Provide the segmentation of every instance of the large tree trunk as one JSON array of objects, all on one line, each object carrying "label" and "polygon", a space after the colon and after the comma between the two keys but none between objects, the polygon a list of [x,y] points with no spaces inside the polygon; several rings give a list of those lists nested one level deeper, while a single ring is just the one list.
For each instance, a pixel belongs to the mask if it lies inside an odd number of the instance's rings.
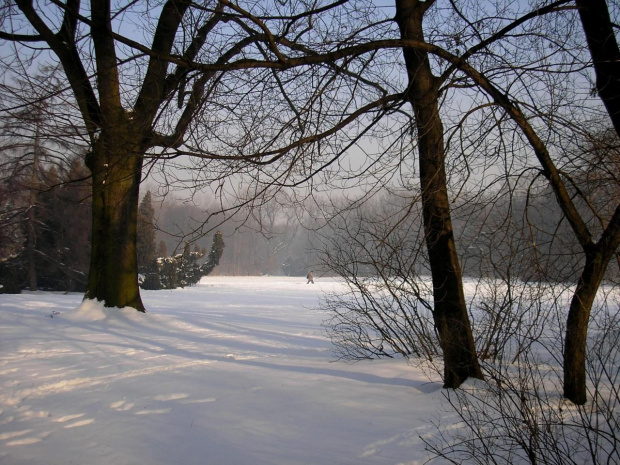
[{"label": "large tree trunk", "polygon": [[142,159],[139,155],[139,147],[129,142],[121,142],[130,140],[117,134],[105,137],[103,133],[87,159],[87,163],[93,174],[92,185],[93,198],[92,205],[92,246],[89,275],[85,298],[103,301],[106,307],[132,307],[140,311],[145,311],[140,295],[138,281],[136,244],[137,234],[137,216]]},{"label": "large tree trunk", "polygon": [[[443,128],[438,109],[438,93],[437,80],[432,73],[427,54],[411,48],[404,48],[403,51],[409,79],[407,97],[413,108],[416,120],[419,155],[419,163],[424,225],[434,291],[434,319],[444,356],[444,387],[457,389],[468,377],[483,378],[477,356],[463,291],[461,274],[452,227],[444,160],[445,150],[443,139]],[[396,19],[403,39],[423,40],[423,16],[429,4],[415,0],[396,0]]]}]

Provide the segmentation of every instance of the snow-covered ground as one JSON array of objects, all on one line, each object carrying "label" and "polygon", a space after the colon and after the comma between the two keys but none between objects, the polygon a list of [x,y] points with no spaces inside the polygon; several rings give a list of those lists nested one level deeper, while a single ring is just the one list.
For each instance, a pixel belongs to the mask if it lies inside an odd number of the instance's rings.
[{"label": "snow-covered ground", "polygon": [[157,464],[245,465],[304,464],[423,464],[429,456],[420,437],[433,433],[433,421],[441,417],[444,424],[451,419],[442,406],[442,385],[400,359],[349,364],[336,362],[321,324],[326,315],[316,309],[323,291],[337,290],[340,284],[332,279],[317,279],[315,285],[307,285],[304,278],[252,277],[207,277],[196,287],[171,291],[142,292],[149,313],[143,314],[130,310],[105,310],[91,303],[81,304],[81,294],[27,293],[20,295],[0,295],[0,464],[90,465]]}]

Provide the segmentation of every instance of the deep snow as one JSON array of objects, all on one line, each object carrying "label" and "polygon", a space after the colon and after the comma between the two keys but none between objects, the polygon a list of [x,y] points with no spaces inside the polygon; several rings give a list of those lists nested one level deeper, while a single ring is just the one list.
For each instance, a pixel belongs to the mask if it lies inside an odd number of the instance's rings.
[{"label": "deep snow", "polygon": [[251,277],[208,277],[195,287],[170,291],[145,291],[142,297],[150,313],[143,314],[127,309],[105,309],[90,301],[80,306],[82,295],[39,292],[0,296],[0,461],[1,465],[34,464],[59,465],[188,464],[214,465],[335,464],[422,464],[429,458],[420,436],[432,434],[434,420],[450,423],[451,415],[443,409],[441,384],[400,359],[355,363],[336,362],[321,323],[327,316],[317,309],[322,292],[336,290],[342,285],[332,279],[317,279],[315,285],[307,285],[304,278]]}]

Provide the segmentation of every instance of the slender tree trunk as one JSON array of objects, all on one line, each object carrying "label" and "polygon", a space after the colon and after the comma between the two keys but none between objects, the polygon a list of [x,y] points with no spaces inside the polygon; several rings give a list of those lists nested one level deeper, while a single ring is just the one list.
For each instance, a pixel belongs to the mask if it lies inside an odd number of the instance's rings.
[{"label": "slender tree trunk", "polygon": [[39,133],[39,124],[36,122],[35,137],[33,151],[33,164],[30,183],[28,219],[28,274],[30,291],[36,291],[38,287],[37,271],[36,266],[36,247],[37,243],[36,222],[36,210],[39,168],[39,152],[40,148]]},{"label": "slender tree trunk", "polygon": [[93,152],[86,158],[93,175],[92,182],[93,201],[92,206],[93,221],[91,258],[87,288],[85,298],[104,301],[106,307],[132,307],[140,311],[145,311],[140,295],[137,277],[137,254],[136,250],[137,228],[137,217],[142,159],[139,155],[141,149],[127,135],[131,130],[123,134],[120,130],[110,135],[102,135],[93,148]]},{"label": "slender tree trunk", "polygon": [[567,321],[564,354],[564,397],[579,405],[585,404],[587,399],[586,386],[586,359],[588,323],[593,303],[607,266],[603,261],[599,253],[591,253],[586,255],[586,263],[577,284],[576,290],[572,298]]},{"label": "slender tree trunk", "polygon": [[586,376],[586,360],[588,324],[593,303],[608,266],[620,244],[620,207],[618,207],[598,243],[586,249],[586,262],[572,299],[567,320],[564,353],[564,396],[576,404],[581,405],[585,404],[587,399]]},{"label": "slender tree trunk", "polygon": [[[425,234],[432,276],[434,295],[434,319],[444,356],[444,387],[457,389],[468,377],[483,378],[477,356],[463,291],[461,274],[452,227],[445,169],[445,149],[443,139],[444,132],[438,108],[438,83],[431,70],[427,54],[412,48],[404,48],[403,52],[409,78],[407,97],[413,108],[417,127],[421,189]],[[416,0],[396,0],[396,19],[403,39],[424,40],[422,24],[424,14],[431,2],[420,2]]]},{"label": "slender tree trunk", "polygon": [[419,108],[415,111],[418,128],[419,160],[423,214],[426,241],[433,283],[434,299],[434,319],[439,335],[444,358],[444,379],[445,387],[456,388],[469,377],[482,378],[481,370],[479,366],[462,286],[462,277],[452,227],[444,162],[443,129],[434,104],[432,108]]}]

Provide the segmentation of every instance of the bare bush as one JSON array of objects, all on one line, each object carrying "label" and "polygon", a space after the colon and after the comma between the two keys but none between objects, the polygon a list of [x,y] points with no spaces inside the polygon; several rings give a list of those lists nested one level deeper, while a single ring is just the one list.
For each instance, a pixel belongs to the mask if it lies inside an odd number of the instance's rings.
[{"label": "bare bush", "polygon": [[321,305],[332,316],[324,324],[339,356],[344,359],[353,360],[400,355],[407,358],[416,357],[432,360],[441,352],[433,320],[432,285],[429,278],[422,279],[420,264],[427,263],[425,255],[418,217],[411,214],[412,209],[418,208],[415,198],[383,197],[378,204],[383,208],[377,209],[367,206],[351,210],[339,209],[337,216],[330,223],[331,229],[323,237],[322,259],[325,265],[346,281],[350,291],[344,295],[328,295]]},{"label": "bare bush", "polygon": [[575,405],[562,399],[561,349],[560,327],[548,328],[545,336],[518,356],[514,363],[484,363],[483,367],[488,381],[469,384],[462,389],[444,392],[451,413],[455,414],[459,422],[456,427],[447,430],[438,422],[436,436],[423,438],[428,448],[437,458],[446,459],[452,463],[483,464],[613,464],[620,463],[620,401],[618,385],[620,374],[620,316],[617,311],[617,301],[610,297],[603,301],[593,316],[588,348],[588,396],[590,400],[586,405]]}]

